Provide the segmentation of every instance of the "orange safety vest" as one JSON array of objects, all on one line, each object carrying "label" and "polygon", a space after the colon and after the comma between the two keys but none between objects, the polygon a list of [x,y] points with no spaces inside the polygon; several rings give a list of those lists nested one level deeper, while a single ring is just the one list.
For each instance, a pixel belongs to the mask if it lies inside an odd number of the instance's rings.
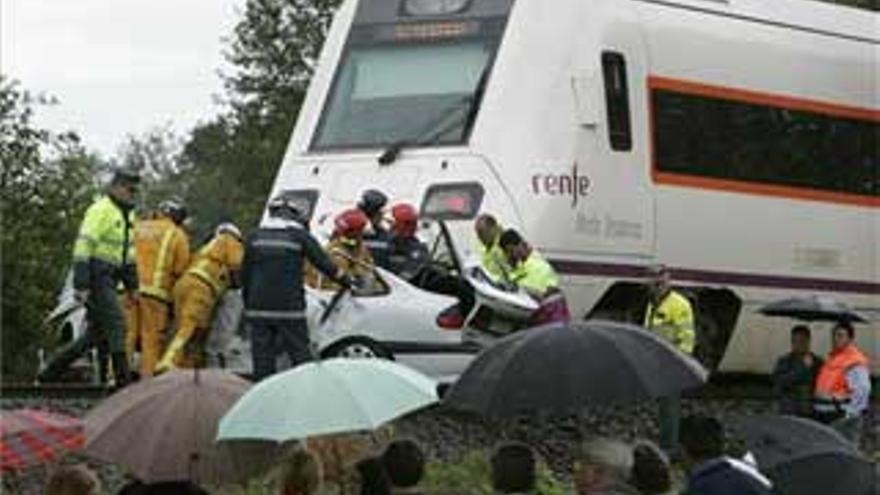
[{"label": "orange safety vest", "polygon": [[190,252],[188,239],[184,231],[166,216],[139,222],[134,233],[134,241],[136,250],[139,279],[139,290],[141,294],[147,295],[166,302],[172,302],[171,292],[175,282],[183,273],[189,264]]},{"label": "orange safety vest", "polygon": [[243,246],[240,240],[228,233],[224,232],[214,238],[206,245],[200,249],[192,265],[186,272],[195,276],[209,285],[217,297],[221,296],[230,285],[232,272],[240,271],[243,255]]},{"label": "orange safety vest", "polygon": [[855,345],[851,344],[838,351],[832,350],[820,371],[816,381],[815,390],[815,395],[821,398],[841,400],[850,399],[852,392],[846,380],[846,372],[854,366],[868,366],[869,361],[866,356],[859,351]]}]

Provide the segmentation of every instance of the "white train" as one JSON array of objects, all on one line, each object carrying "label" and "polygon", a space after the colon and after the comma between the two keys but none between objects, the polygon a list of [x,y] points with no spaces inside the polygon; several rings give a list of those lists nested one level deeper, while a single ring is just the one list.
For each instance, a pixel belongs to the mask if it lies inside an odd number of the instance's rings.
[{"label": "white train", "polygon": [[[600,315],[639,320],[639,283],[647,266],[661,261],[672,268],[674,280],[698,298],[704,356],[725,371],[767,372],[776,356],[787,349],[789,321],[760,316],[755,309],[767,302],[792,295],[824,294],[851,305],[871,321],[857,327],[859,345],[873,357],[873,372],[880,371],[880,50],[880,15],[869,11],[801,0],[346,0],[336,15],[272,192],[299,194],[313,203],[313,228],[326,231],[334,214],[353,204],[365,188],[379,188],[395,200],[419,204],[425,216],[445,219],[457,249],[465,257],[476,246],[471,219],[479,212],[493,212],[507,226],[517,227],[563,274],[565,291],[575,316]],[[827,325],[814,325],[814,350],[828,350]]]}]

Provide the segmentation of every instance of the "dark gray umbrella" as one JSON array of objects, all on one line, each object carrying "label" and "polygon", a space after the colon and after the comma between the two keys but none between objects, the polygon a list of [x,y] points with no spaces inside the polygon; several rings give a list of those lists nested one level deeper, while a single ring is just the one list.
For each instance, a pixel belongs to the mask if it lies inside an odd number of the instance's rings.
[{"label": "dark gray umbrella", "polygon": [[811,420],[792,416],[774,415],[737,416],[731,420],[731,427],[744,441],[749,450],[754,454],[760,468],[773,482],[779,493],[802,495],[823,495],[836,493],[858,495],[870,495],[877,481],[873,464],[861,454],[858,449],[837,432],[829,427]]},{"label": "dark gray umbrella", "polygon": [[479,355],[450,390],[445,400],[449,407],[493,417],[502,417],[543,410],[555,413],[575,412],[588,405],[599,405],[629,403],[679,392],[704,383],[708,373],[696,360],[682,353],[661,338],[641,328],[632,325],[600,320],[591,320],[563,325],[556,324],[529,329],[504,338]]},{"label": "dark gray umbrella", "polygon": [[864,318],[844,304],[830,298],[815,295],[810,297],[791,298],[772,302],[762,307],[758,311],[763,314],[770,316],[783,316],[808,321],[835,321],[866,322]]}]

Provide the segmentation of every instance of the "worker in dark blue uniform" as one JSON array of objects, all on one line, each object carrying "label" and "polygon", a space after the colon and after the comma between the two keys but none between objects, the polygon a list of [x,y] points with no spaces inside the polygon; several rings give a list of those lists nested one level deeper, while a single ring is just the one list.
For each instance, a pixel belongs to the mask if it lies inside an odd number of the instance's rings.
[{"label": "worker in dark blue uniform", "polygon": [[369,189],[364,192],[357,206],[366,216],[371,224],[363,236],[363,242],[368,249],[375,264],[386,269],[391,269],[389,254],[391,235],[384,224],[384,209],[388,201],[387,196],[379,190]]},{"label": "worker in dark blue uniform", "polygon": [[241,275],[242,279],[245,320],[251,331],[254,382],[275,373],[278,350],[286,352],[293,367],[312,359],[306,315],[306,304],[303,286],[303,275],[305,258],[326,276],[346,287],[351,285],[350,280],[332,261],[308,231],[303,207],[289,197],[279,196],[269,202],[269,219],[247,239]]},{"label": "worker in dark blue uniform", "polygon": [[405,203],[401,203],[393,206],[391,210],[393,222],[391,228],[391,235],[389,243],[389,270],[406,280],[412,281],[429,260],[429,252],[427,246],[416,235],[418,224],[418,213],[412,205]]}]

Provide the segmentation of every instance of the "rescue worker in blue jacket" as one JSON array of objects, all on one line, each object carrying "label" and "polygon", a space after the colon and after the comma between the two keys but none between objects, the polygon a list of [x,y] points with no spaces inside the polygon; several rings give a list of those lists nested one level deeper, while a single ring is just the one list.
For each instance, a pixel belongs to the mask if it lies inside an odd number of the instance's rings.
[{"label": "rescue worker in blue jacket", "polygon": [[391,210],[393,222],[391,229],[391,237],[389,243],[389,270],[408,281],[414,280],[419,271],[429,260],[429,254],[427,246],[416,235],[418,224],[418,214],[415,208],[407,203],[401,203],[393,206]]},{"label": "rescue worker in blue jacket", "polygon": [[117,287],[121,282],[128,296],[133,298],[138,288],[138,280],[133,236],[135,199],[140,178],[136,170],[118,169],[104,193],[86,211],[74,245],[73,258],[73,278],[74,298],[86,306],[89,329],[78,339],[66,345],[53,357],[37,378],[41,381],[51,381],[57,379],[71,363],[93,346],[108,348],[116,387],[122,387],[130,380],[129,368],[125,351],[125,327],[123,313],[117,293]]},{"label": "rescue worker in blue jacket", "polygon": [[245,322],[250,325],[251,335],[254,382],[276,373],[276,356],[279,350],[286,352],[291,362],[292,367],[312,359],[306,316],[306,304],[303,286],[304,258],[324,274],[344,286],[351,286],[350,279],[333,262],[307,230],[304,208],[288,197],[278,196],[269,202],[269,218],[246,242],[241,274],[243,290]]},{"label": "rescue worker in blue jacket", "polygon": [[364,233],[363,238],[364,243],[369,250],[375,264],[383,268],[391,270],[389,254],[391,235],[385,225],[383,215],[388,199],[384,193],[375,189],[369,189],[364,192],[357,206],[367,217],[370,222],[369,229]]}]

